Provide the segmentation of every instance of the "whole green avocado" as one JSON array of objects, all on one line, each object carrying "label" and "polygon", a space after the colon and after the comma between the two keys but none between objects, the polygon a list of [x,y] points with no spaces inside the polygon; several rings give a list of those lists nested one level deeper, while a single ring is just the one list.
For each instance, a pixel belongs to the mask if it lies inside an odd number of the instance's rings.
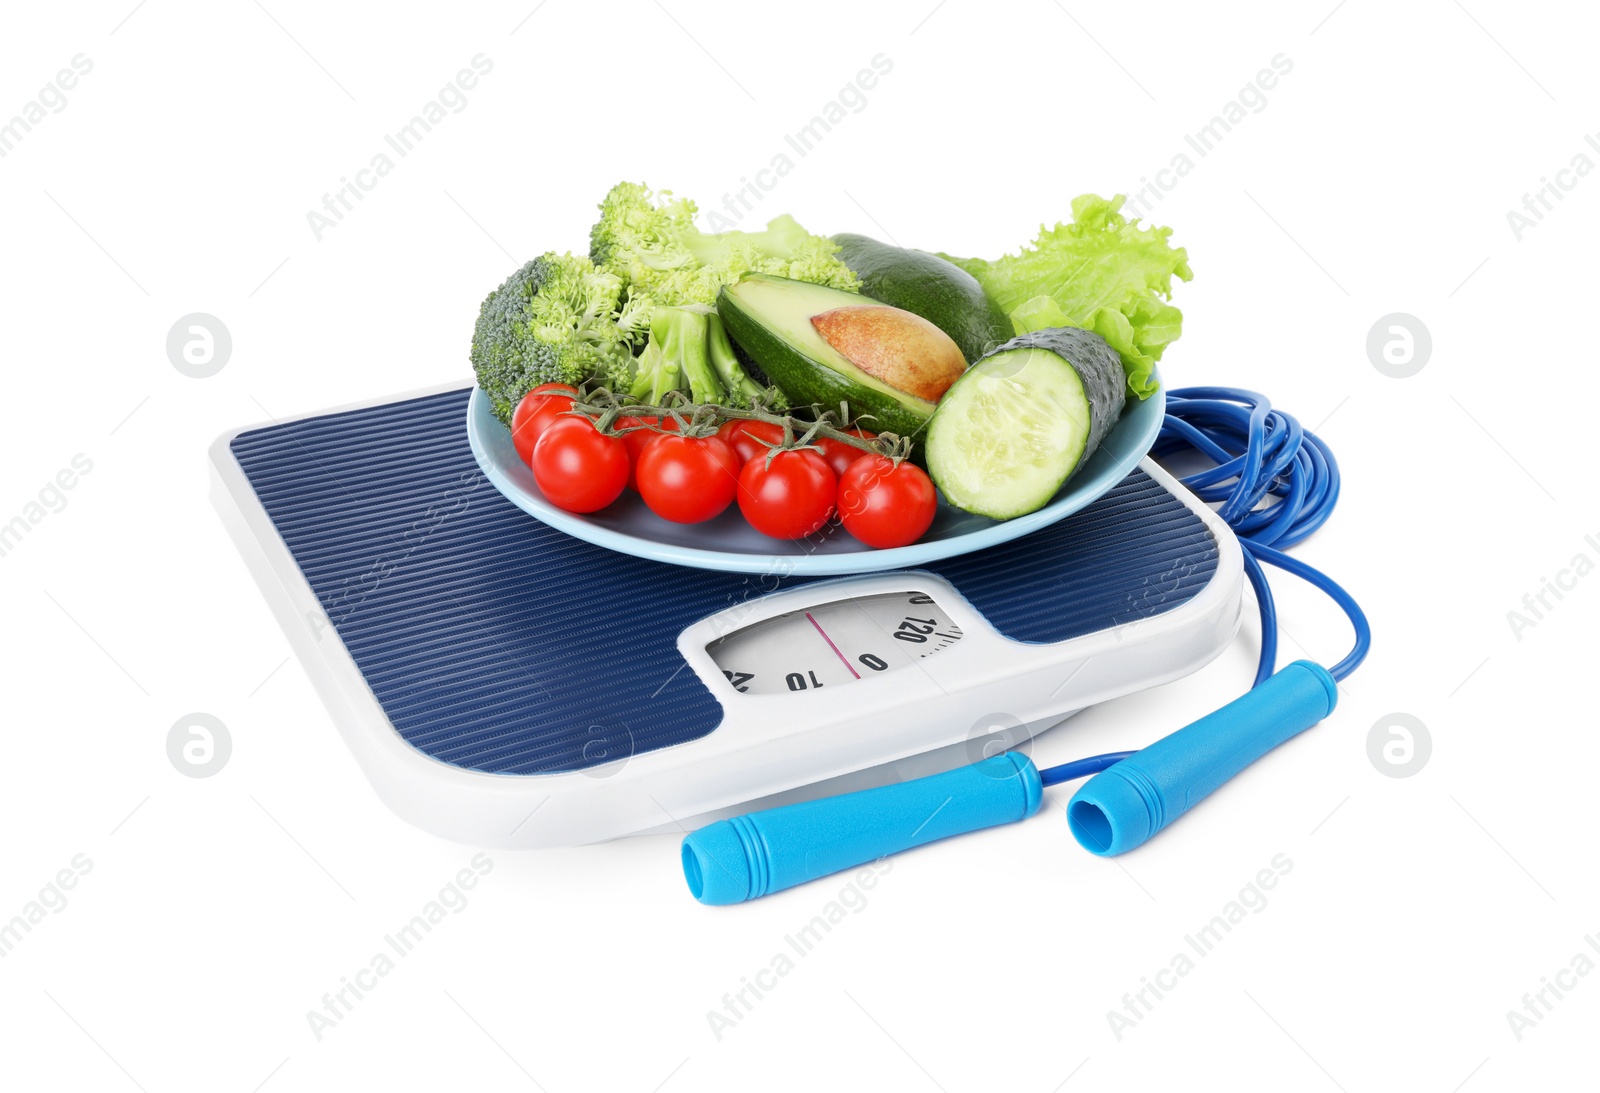
[{"label": "whole green avocado", "polygon": [[862,294],[883,303],[918,314],[944,331],[957,344],[969,365],[1015,335],[1012,323],[1004,311],[987,297],[977,279],[954,264],[932,253],[885,244],[864,235],[843,232],[830,238],[840,248],[836,256],[860,279]]}]

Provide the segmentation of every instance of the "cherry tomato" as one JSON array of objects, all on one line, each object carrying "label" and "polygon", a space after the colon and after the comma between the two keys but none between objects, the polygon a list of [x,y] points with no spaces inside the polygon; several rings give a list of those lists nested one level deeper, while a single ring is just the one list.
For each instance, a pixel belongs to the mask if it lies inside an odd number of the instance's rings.
[{"label": "cherry tomato", "polygon": [[770,450],[767,444],[777,444],[783,441],[783,427],[771,423],[751,420],[733,420],[725,423],[718,429],[717,435],[732,447],[738,456],[742,465],[758,455],[764,455]]},{"label": "cherry tomato", "polygon": [[639,491],[647,506],[659,516],[677,523],[691,524],[708,520],[722,513],[734,499],[741,467],[738,455],[719,437],[693,437],[663,435],[655,438],[641,453],[636,469]]},{"label": "cherry tomato", "polygon": [[534,388],[520,401],[513,414],[511,426],[514,447],[525,463],[531,463],[533,449],[544,429],[562,414],[571,409],[577,389],[566,384],[546,383]]},{"label": "cherry tomato", "polygon": [[738,499],[740,510],[751,525],[770,538],[798,539],[819,531],[833,515],[837,486],[836,477],[821,456],[810,450],[787,450],[778,452],[770,460],[764,455],[746,462],[739,476]]},{"label": "cherry tomato", "polygon": [[[838,440],[825,437],[817,437],[812,441],[822,449],[822,456],[836,475],[841,478],[853,463],[871,453]],[[871,439],[876,435],[858,428],[847,430],[849,435],[865,439]]]},{"label": "cherry tomato", "polygon": [[544,429],[534,449],[531,464],[536,482],[549,502],[566,511],[584,513],[596,511],[608,505],[621,494],[626,485],[629,464],[626,446],[620,438],[600,433],[588,419],[577,416],[559,418]]},{"label": "cherry tomato", "polygon": [[[639,456],[649,444],[663,435],[654,429],[640,428],[624,434],[622,438],[628,449],[630,460],[630,467],[627,488],[637,490],[636,472]],[[615,425],[620,429],[642,424],[653,425],[674,432],[680,427],[676,419],[669,417],[664,420],[655,416],[634,417],[625,416],[617,418]]]},{"label": "cherry tomato", "polygon": [[936,491],[927,473],[907,461],[897,464],[882,455],[867,455],[853,463],[838,482],[838,504],[843,525],[852,536],[866,545],[881,549],[908,545],[921,537],[931,525],[937,506]]}]

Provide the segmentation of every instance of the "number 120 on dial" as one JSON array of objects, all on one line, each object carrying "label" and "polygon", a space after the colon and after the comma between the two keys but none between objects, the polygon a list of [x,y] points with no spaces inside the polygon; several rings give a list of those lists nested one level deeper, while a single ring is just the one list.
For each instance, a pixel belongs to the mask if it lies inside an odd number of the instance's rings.
[{"label": "number 120 on dial", "polygon": [[951,646],[961,639],[962,631],[927,593],[895,592],[864,597],[842,599],[767,619],[736,631],[708,645],[707,651],[732,686],[740,692],[753,694],[799,692],[849,684],[904,667]]}]

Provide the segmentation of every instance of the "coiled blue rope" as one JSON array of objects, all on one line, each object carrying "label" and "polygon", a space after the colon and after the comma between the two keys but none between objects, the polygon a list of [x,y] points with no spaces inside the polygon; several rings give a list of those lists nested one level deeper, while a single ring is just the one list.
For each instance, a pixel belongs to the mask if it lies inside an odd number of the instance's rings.
[{"label": "coiled blue rope", "polygon": [[1278,630],[1274,600],[1260,563],[1269,564],[1303,579],[1328,595],[1348,615],[1356,636],[1351,651],[1328,671],[1337,681],[1346,678],[1364,660],[1370,648],[1370,626],[1360,607],[1343,588],[1322,572],[1283,553],[1315,532],[1330,516],[1341,492],[1339,470],[1331,449],[1290,414],[1273,408],[1269,399],[1256,392],[1230,387],[1191,387],[1169,392],[1165,421],[1150,454],[1159,459],[1185,449],[1197,450],[1217,465],[1180,480],[1205,502],[1219,504],[1216,514],[1234,530],[1244,550],[1245,567],[1260,607],[1262,639],[1255,685],[1272,675],[1276,667]]}]

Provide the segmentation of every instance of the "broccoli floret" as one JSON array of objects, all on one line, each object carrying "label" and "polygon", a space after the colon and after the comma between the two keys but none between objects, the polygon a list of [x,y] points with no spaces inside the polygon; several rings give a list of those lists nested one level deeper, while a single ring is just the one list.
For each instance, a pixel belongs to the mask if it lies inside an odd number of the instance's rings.
[{"label": "broccoli floret", "polygon": [[546,381],[577,385],[594,378],[619,391],[631,386],[633,367],[630,339],[644,334],[650,308],[643,300],[623,299],[623,283],[615,274],[595,268],[589,258],[550,252],[525,264],[483,302],[475,329],[471,357],[479,385],[489,394],[496,414],[507,423],[524,393]]},{"label": "broccoli floret", "polygon": [[714,265],[741,258],[772,258],[787,260],[792,257],[809,241],[821,239],[810,234],[789,214],[782,214],[769,222],[765,231],[757,232],[732,231],[716,234],[705,234],[697,231],[682,234],[679,239],[698,264]]},{"label": "broccoli floret", "polygon": [[659,198],[643,185],[623,182],[613,187],[600,205],[601,218],[590,230],[590,257],[596,266],[620,267],[614,271],[625,275],[628,266],[636,263],[643,269],[668,270],[692,264],[694,259],[678,240],[684,231],[694,231],[695,203],[686,199],[674,200],[669,191],[661,191]]},{"label": "broccoli floret", "polygon": [[489,394],[496,415],[508,423],[519,400],[533,387],[550,381],[578,385],[590,380],[658,402],[670,391],[685,389],[696,402],[746,404],[769,395],[746,374],[713,307],[720,289],[752,271],[858,291],[858,279],[836,256],[836,244],[808,232],[789,215],[774,218],[764,231],[706,234],[695,227],[696,204],[638,184],[620,183],[607,194],[591,233],[589,257],[549,252],[523,266],[482,303],[470,356],[480,385]]},{"label": "broccoli floret", "polygon": [[859,279],[836,256],[837,244],[808,232],[789,215],[776,216],[762,232],[731,231],[717,234],[702,233],[693,223],[697,208],[691,200],[674,198],[668,190],[655,194],[641,184],[621,183],[612,188],[600,206],[601,218],[592,228],[590,256],[596,265],[620,276],[632,292],[662,306],[713,305],[720,289],[752,271],[822,284],[848,291],[860,291]]},{"label": "broccoli floret", "polygon": [[745,373],[713,308],[720,290],[751,271],[792,278],[850,291],[861,289],[855,274],[836,256],[837,244],[808,232],[788,214],[774,218],[764,231],[706,234],[695,227],[696,204],[634,183],[618,183],[600,205],[601,218],[591,230],[590,257],[596,267],[617,276],[626,287],[627,308],[646,318],[629,326],[634,343],[646,324],[650,335],[639,358],[630,391],[655,403],[668,391],[687,389],[696,402],[747,404],[767,393]]}]

